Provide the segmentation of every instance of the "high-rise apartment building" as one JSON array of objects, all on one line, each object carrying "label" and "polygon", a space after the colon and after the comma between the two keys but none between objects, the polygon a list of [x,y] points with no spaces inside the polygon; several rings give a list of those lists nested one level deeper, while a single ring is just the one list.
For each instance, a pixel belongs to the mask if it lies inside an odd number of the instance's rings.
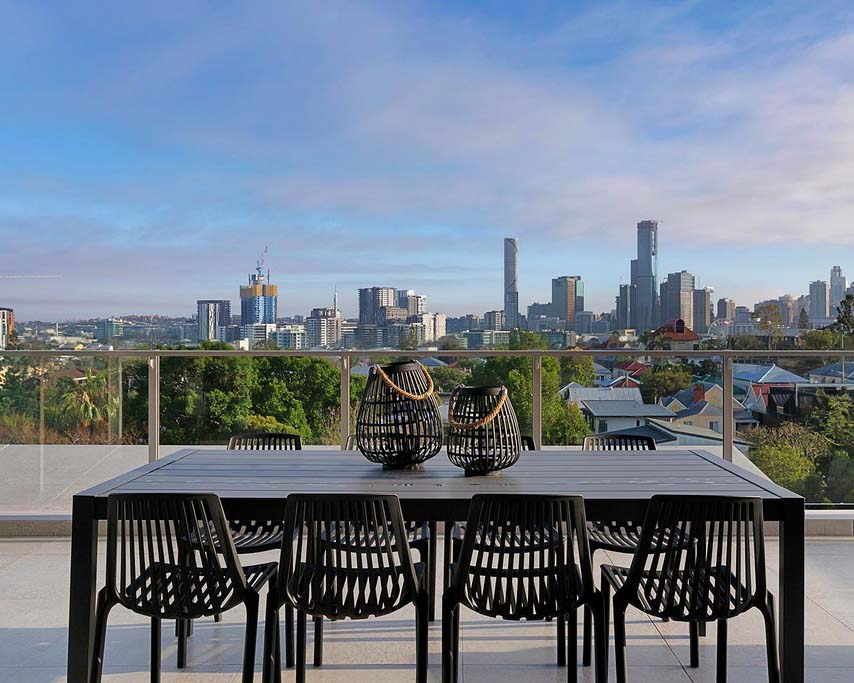
[{"label": "high-rise apartment building", "polygon": [[809,286],[810,300],[809,316],[811,322],[817,322],[826,321],[830,316],[830,289],[827,281],[812,281]]},{"label": "high-rise apartment building", "polygon": [[498,310],[496,311],[487,311],[484,315],[482,328],[489,330],[504,330],[506,324],[504,311]]},{"label": "high-rise apartment building", "polygon": [[447,318],[446,314],[440,313],[423,313],[418,315],[410,316],[407,321],[409,323],[423,325],[423,342],[429,342],[435,341],[447,335]]},{"label": "high-rise apartment building", "polygon": [[712,300],[713,289],[707,287],[700,289],[695,289],[693,293],[693,330],[699,334],[707,333],[713,319]]},{"label": "high-rise apartment building", "polygon": [[198,334],[197,338],[199,342],[205,341],[216,340],[219,336],[218,331],[219,327],[227,326],[231,324],[231,302],[228,300],[197,300],[197,316]]},{"label": "high-rise apartment building", "polygon": [[788,294],[778,297],[777,302],[780,308],[781,322],[784,327],[788,327],[798,323],[795,314],[796,299],[791,295]]},{"label": "high-rise apartment building", "polygon": [[397,290],[392,287],[371,287],[359,289],[359,325],[378,325],[377,321],[380,314],[380,309],[386,307],[395,307],[399,299]]},{"label": "high-rise apartment building", "polygon": [[277,298],[278,290],[277,285],[270,284],[270,274],[269,269],[265,277],[259,261],[256,272],[249,275],[248,285],[240,286],[241,325],[270,324],[275,324],[277,316]]},{"label": "high-rise apartment building", "polygon": [[830,316],[833,317],[838,314],[837,308],[846,294],[847,284],[847,280],[843,274],[840,266],[833,266],[831,270],[830,283]]},{"label": "high-rise apartment building", "polygon": [[342,338],[342,320],[340,311],[335,307],[313,308],[310,315],[305,321],[306,348],[331,348],[339,346]]},{"label": "high-rise apartment building", "polygon": [[580,276],[562,276],[552,279],[552,297],[551,301],[552,315],[564,322],[566,330],[575,330],[575,313],[584,309],[584,286]]},{"label": "high-rise apartment building", "polygon": [[13,308],[0,307],[0,350],[7,349],[10,345],[10,340],[15,328],[15,321]]},{"label": "high-rise apartment building", "polygon": [[636,289],[636,310],[635,315],[636,323],[635,327],[640,330],[651,330],[657,327],[659,310],[658,301],[658,220],[646,220],[637,223],[637,258],[631,261],[631,283]]},{"label": "high-rise apartment building", "polygon": [[619,286],[619,294],[616,299],[616,329],[635,329],[636,325],[637,287],[633,284],[624,284]]},{"label": "high-rise apartment building", "polygon": [[717,308],[716,319],[732,321],[735,317],[735,311],[736,305],[733,299],[722,298],[717,301]]},{"label": "high-rise apartment building", "polygon": [[516,329],[519,325],[518,267],[518,241],[514,238],[504,238],[504,309],[507,329]]},{"label": "high-rise apartment building", "polygon": [[96,323],[95,334],[95,338],[102,343],[108,343],[112,340],[122,337],[124,333],[124,320],[110,318],[100,320]]},{"label": "high-rise apartment building", "polygon": [[695,283],[695,276],[685,270],[675,273],[670,273],[660,286],[661,321],[680,319],[691,325],[694,320],[693,308]]}]

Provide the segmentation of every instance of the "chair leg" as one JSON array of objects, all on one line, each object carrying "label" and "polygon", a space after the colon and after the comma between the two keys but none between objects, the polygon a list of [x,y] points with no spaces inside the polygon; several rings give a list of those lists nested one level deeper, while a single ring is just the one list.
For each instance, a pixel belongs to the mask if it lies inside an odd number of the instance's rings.
[{"label": "chair leg", "polygon": [[214,615],[214,621],[215,623],[219,623],[222,622],[223,618],[222,614],[218,613]]},{"label": "chair leg", "polygon": [[608,624],[608,606],[605,601],[604,595],[600,594],[597,601],[593,605],[591,610],[593,618],[593,624],[595,631],[595,642],[596,658],[595,679],[596,683],[607,683],[608,675],[608,664],[607,660],[609,631]]},{"label": "chair leg", "polygon": [[427,683],[428,665],[428,653],[429,595],[425,592],[421,592],[416,599],[416,683]]},{"label": "chair leg", "polygon": [[613,613],[615,640],[615,662],[617,679],[617,683],[627,683],[627,650],[625,620],[625,612],[628,605],[615,600],[613,604]]},{"label": "chair leg", "polygon": [[453,614],[452,625],[453,639],[452,643],[453,651],[453,656],[455,664],[453,683],[458,683],[460,675],[460,608],[457,604]]},{"label": "chair leg", "polygon": [[430,622],[435,622],[435,605],[436,589],[437,567],[437,524],[434,520],[429,523],[429,532],[427,565],[427,593],[429,598],[428,609]]},{"label": "chair leg", "polygon": [[690,668],[699,668],[699,624],[695,621],[691,621],[689,624],[690,658]]},{"label": "chair leg", "polygon": [[161,618],[151,618],[150,669],[150,679],[151,683],[160,683],[161,675]]},{"label": "chair leg", "polygon": [[577,667],[578,663],[577,644],[578,631],[577,620],[578,616],[577,609],[573,609],[566,617],[567,627],[567,637],[565,643],[567,655],[566,664],[568,669],[567,676],[567,681],[573,681],[577,680]]},{"label": "chair leg", "polygon": [[324,625],[322,617],[314,617],[314,667],[321,667],[323,662],[323,633]]},{"label": "chair leg", "polygon": [[247,592],[244,600],[246,611],[246,627],[244,649],[242,683],[253,683],[254,679],[255,660],[259,610],[259,599],[258,594],[254,592]]},{"label": "chair leg", "polygon": [[282,678],[281,674],[282,670],[281,653],[281,631],[280,614],[277,614],[277,617],[275,626],[276,630],[275,637],[275,656],[273,666],[274,664],[274,674],[273,679],[274,683],[281,683]]},{"label": "chair leg", "polygon": [[583,635],[583,641],[582,645],[583,651],[583,659],[582,657],[583,666],[588,667],[591,665],[592,636],[592,626],[591,622],[592,618],[592,612],[589,605],[584,605],[584,612]]},{"label": "chair leg", "polygon": [[108,601],[107,597],[106,590],[102,588],[97,597],[97,602],[94,641],[92,657],[93,657],[92,664],[90,668],[90,683],[100,683],[102,675],[105,648],[106,632],[108,615],[113,605]]},{"label": "chair leg", "polygon": [[452,644],[453,640],[452,625],[453,616],[451,602],[443,595],[441,624],[442,632],[442,683],[451,683],[453,680],[453,669],[456,664],[453,659]]},{"label": "chair leg", "polygon": [[766,649],[768,669],[768,675],[769,683],[780,683],[780,668],[778,651],[777,646],[777,639],[776,616],[773,596],[770,592],[766,594],[766,602],[758,606],[763,615],[765,623]]},{"label": "chair leg", "polygon": [[178,626],[177,651],[177,668],[182,669],[186,667],[187,651],[187,639],[191,621],[187,619],[178,619],[177,628]]},{"label": "chair leg", "polygon": [[285,608],[285,645],[286,659],[285,664],[287,668],[293,668],[295,664],[294,647],[294,611],[292,607],[288,605]]},{"label": "chair leg", "polygon": [[262,666],[262,683],[273,683],[275,676],[275,668],[276,652],[279,648],[278,637],[278,610],[274,601],[273,592],[268,593],[267,602],[265,610],[265,621]]},{"label": "chair leg", "polygon": [[561,667],[566,666],[566,652],[567,648],[566,637],[566,625],[567,617],[564,615],[560,615],[557,619],[557,636],[556,640],[557,652],[557,666]]},{"label": "chair leg", "polygon": [[302,611],[298,609],[296,619],[296,674],[295,678],[297,683],[304,683],[306,674],[306,614]]},{"label": "chair leg", "polygon": [[728,624],[726,619],[720,619],[717,621],[716,670],[716,679],[717,683],[726,683],[727,677],[727,628]]}]

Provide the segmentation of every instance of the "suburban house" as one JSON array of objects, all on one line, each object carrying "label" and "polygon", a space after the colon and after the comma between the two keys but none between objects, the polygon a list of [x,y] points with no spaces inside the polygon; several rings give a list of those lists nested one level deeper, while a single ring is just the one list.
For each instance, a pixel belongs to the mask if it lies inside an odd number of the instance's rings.
[{"label": "suburban house", "polygon": [[568,404],[581,406],[581,402],[593,400],[623,400],[643,402],[640,390],[636,387],[625,388],[609,386],[599,387],[589,387],[573,382],[561,388],[559,392],[561,396]]},{"label": "suburban house", "polygon": [[646,404],[637,400],[587,400],[581,402],[580,407],[587,418],[592,430],[596,433],[602,433],[642,426],[647,418],[658,418],[664,421],[672,420],[674,416],[668,409],[656,404]]},{"label": "suburban house", "polygon": [[631,377],[636,378],[649,368],[650,366],[639,361],[628,361],[615,364],[611,372],[612,378],[617,379],[621,377]]},{"label": "suburban house", "polygon": [[773,364],[759,364],[737,363],[733,366],[734,386],[743,392],[745,408],[750,411],[760,424],[770,426],[779,425],[783,420],[795,418],[798,413],[797,386],[809,385],[809,380]]},{"label": "suburban house", "polygon": [[663,348],[667,348],[673,350],[693,350],[699,341],[700,337],[692,330],[688,328],[683,319],[676,319],[668,321],[654,331],[651,335],[652,338],[656,338]]},{"label": "suburban house", "polygon": [[608,384],[612,379],[611,370],[596,362],[593,363],[594,380],[594,384],[598,386],[603,386]]},{"label": "suburban house", "polygon": [[[664,397],[659,400],[659,404],[673,412],[677,423],[702,427],[717,432],[721,431],[721,418],[723,414],[723,391],[720,385],[713,382],[700,380],[694,383],[692,387],[680,391],[673,395]],[[733,414],[737,429],[756,425],[758,422],[739,400],[733,399]]]},{"label": "suburban house", "polygon": [[846,363],[837,362],[817,368],[808,372],[808,379],[811,384],[848,384],[854,386],[854,361]]}]

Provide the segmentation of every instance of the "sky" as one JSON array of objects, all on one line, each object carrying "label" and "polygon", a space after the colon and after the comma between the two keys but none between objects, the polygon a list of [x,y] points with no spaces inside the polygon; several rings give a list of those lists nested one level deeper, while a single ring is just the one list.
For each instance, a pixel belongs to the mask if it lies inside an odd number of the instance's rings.
[{"label": "sky", "polygon": [[[807,292],[810,280],[828,279],[832,264],[854,277],[854,3],[843,2],[560,2],[336,2],[14,2],[0,0],[0,306],[13,306],[19,319],[59,320],[136,313],[193,315],[197,298],[234,299],[265,245],[283,316],[330,304],[335,286],[345,315],[357,314],[357,287],[376,285],[414,289],[428,297],[429,310],[457,314],[502,308],[503,237],[518,237],[520,305],[549,300],[551,277],[579,274],[585,279],[588,310],[611,311],[619,283],[628,281],[637,221],[659,219],[660,273],[689,269],[718,296],[748,305],[761,298]],[[4,276],[39,274],[54,278],[26,280]]]}]

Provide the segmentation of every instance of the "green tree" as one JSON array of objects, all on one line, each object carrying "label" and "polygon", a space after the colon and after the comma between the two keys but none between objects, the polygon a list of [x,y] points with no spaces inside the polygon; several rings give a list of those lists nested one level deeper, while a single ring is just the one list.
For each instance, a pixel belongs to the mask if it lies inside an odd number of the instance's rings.
[{"label": "green tree", "polygon": [[657,403],[662,397],[669,396],[692,385],[693,377],[689,369],[681,365],[664,365],[653,367],[641,373],[639,377],[641,393],[645,403]]},{"label": "green tree", "polygon": [[86,435],[89,441],[106,434],[110,417],[116,413],[118,405],[118,397],[110,394],[106,372],[98,372],[88,369],[83,380],[76,381],[66,377],[60,379],[61,403],[61,411],[65,420],[65,432],[73,440],[77,440],[78,435]]},{"label": "green tree", "polygon": [[592,357],[588,356],[563,356],[559,359],[560,367],[560,381],[562,386],[574,382],[589,387],[594,386],[594,362]]},{"label": "green tree", "polygon": [[839,335],[831,330],[823,329],[818,330],[812,330],[803,335],[804,344],[808,350],[833,350],[839,348]]},{"label": "green tree", "polygon": [[764,445],[749,451],[749,459],[773,481],[782,486],[800,493],[804,491],[808,480],[814,472],[815,465],[796,448],[783,444],[776,445]]},{"label": "green tree", "polygon": [[810,413],[807,420],[809,426],[822,435],[834,446],[845,451],[848,456],[854,458],[854,399],[846,394],[828,394],[820,391],[817,396],[817,405]]},{"label": "green tree", "polygon": [[838,316],[834,327],[837,331],[849,336],[854,334],[854,294],[847,294],[837,307]]},{"label": "green tree", "polygon": [[798,321],[799,329],[804,330],[809,329],[809,318],[808,314],[806,310],[802,308],[799,314]]},{"label": "green tree", "polygon": [[772,303],[766,303],[759,307],[757,311],[759,318],[758,328],[767,335],[768,349],[776,348],[776,344],[782,337],[782,330],[783,326],[782,315],[779,305]]},{"label": "green tree", "polygon": [[399,344],[399,350],[416,350],[418,347],[418,343],[417,336],[414,330],[410,329],[407,333],[400,335]]},{"label": "green tree", "polygon": [[464,350],[465,346],[462,340],[455,335],[447,335],[438,339],[438,348],[441,350]]}]

